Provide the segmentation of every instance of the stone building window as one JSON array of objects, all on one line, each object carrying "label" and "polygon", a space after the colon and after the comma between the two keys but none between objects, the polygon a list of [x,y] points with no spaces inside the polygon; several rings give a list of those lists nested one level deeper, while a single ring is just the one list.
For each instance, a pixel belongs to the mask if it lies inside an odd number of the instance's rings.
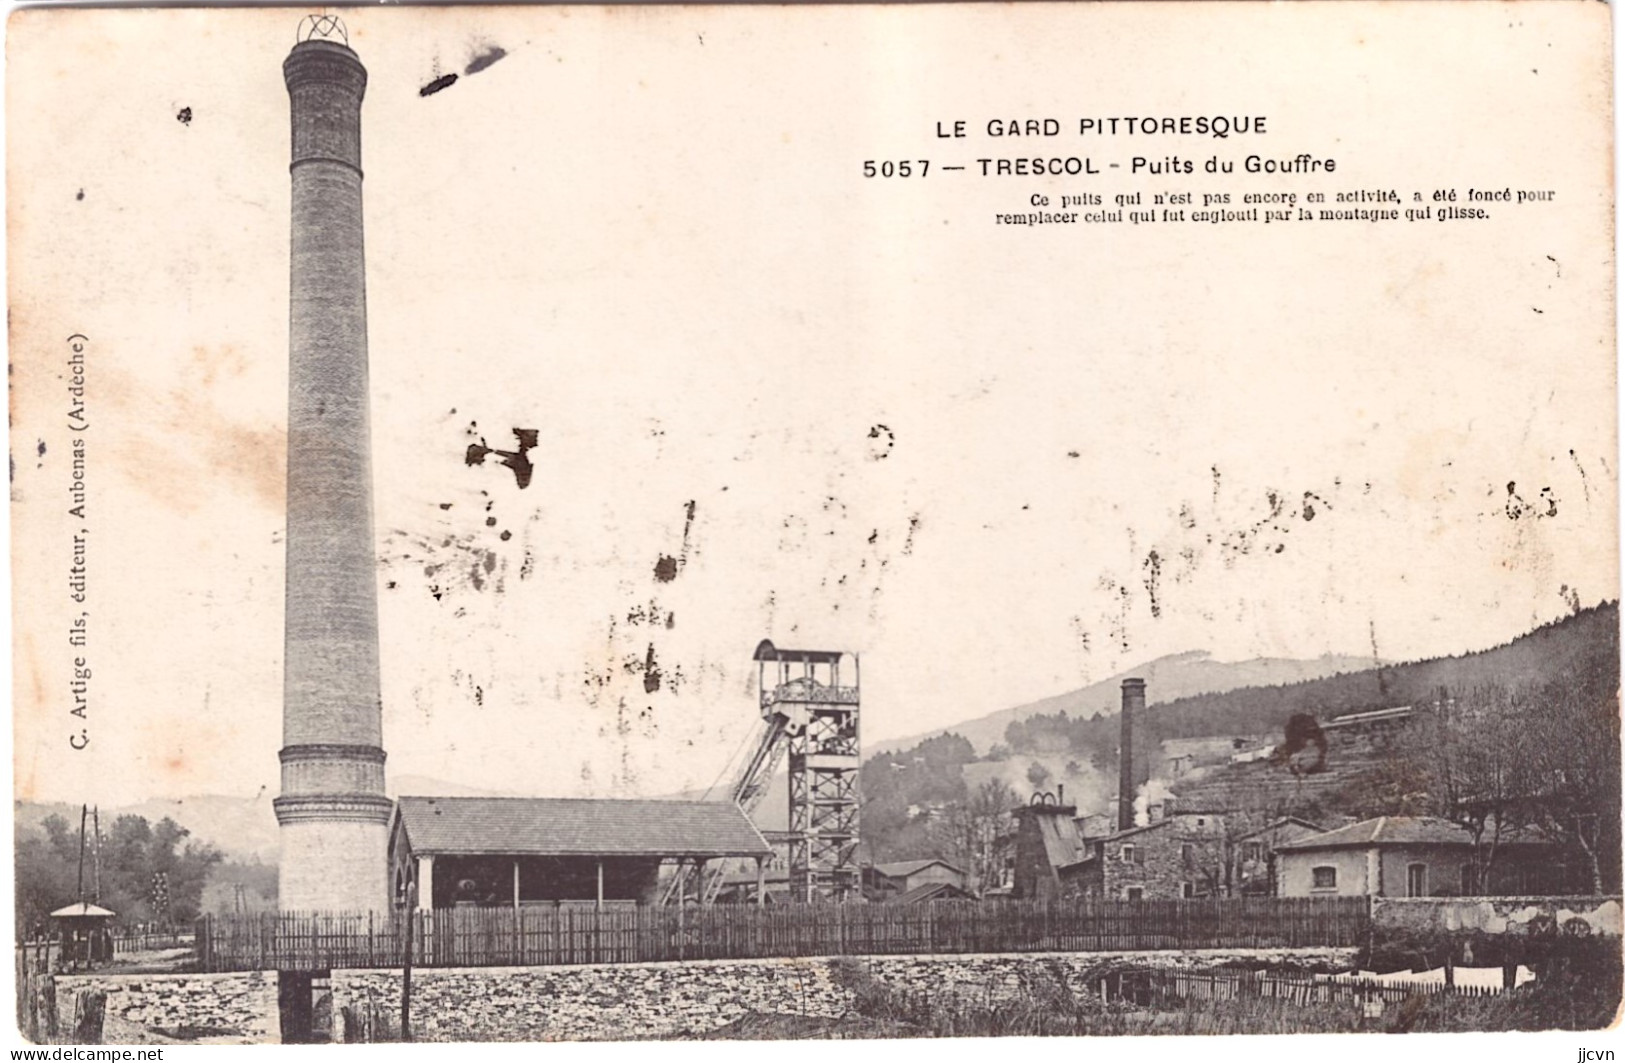
[{"label": "stone building window", "polygon": [[1143,887],[1137,886],[1129,886],[1125,888],[1125,899],[1133,901],[1141,900],[1143,897]]},{"label": "stone building window", "polygon": [[1139,850],[1135,845],[1130,844],[1121,846],[1120,857],[1121,861],[1125,863],[1134,863],[1143,864],[1144,860],[1143,851]]},{"label": "stone building window", "polygon": [[1330,890],[1337,888],[1337,869],[1332,866],[1319,866],[1312,869],[1312,888],[1318,890]]}]

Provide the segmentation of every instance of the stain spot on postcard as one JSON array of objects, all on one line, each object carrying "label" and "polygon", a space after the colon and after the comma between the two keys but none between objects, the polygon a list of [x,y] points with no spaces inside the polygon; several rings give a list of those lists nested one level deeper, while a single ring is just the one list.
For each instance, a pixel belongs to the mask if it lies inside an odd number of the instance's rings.
[{"label": "stain spot on postcard", "polygon": [[1519,491],[1515,481],[1510,481],[1506,486],[1506,497],[1504,510],[1508,519],[1514,521],[1555,517],[1558,513],[1557,499],[1550,486],[1541,488],[1536,498],[1532,500],[1525,499]]},{"label": "stain spot on postcard", "polygon": [[455,73],[448,73],[435,78],[420,88],[419,93],[420,97],[427,97],[437,93],[451,86],[457,81],[459,76]]},{"label": "stain spot on postcard", "polygon": [[1162,559],[1157,550],[1153,549],[1148,554],[1143,564],[1145,570],[1144,583],[1148,595],[1151,614],[1154,618],[1161,618],[1161,607],[1159,599],[1159,582],[1162,570]]},{"label": "stain spot on postcard", "polygon": [[193,114],[192,109],[188,106],[184,106],[176,113],[176,118],[183,126],[189,126],[193,119]]},{"label": "stain spot on postcard", "polygon": [[507,51],[499,45],[489,44],[474,55],[470,60],[464,70],[464,75],[469,76],[481,72],[507,56]]},{"label": "stain spot on postcard", "polygon": [[867,438],[869,442],[869,456],[871,460],[882,460],[888,457],[895,444],[895,434],[886,424],[874,424],[868,431]]},{"label": "stain spot on postcard", "polygon": [[428,592],[435,600],[442,601],[448,592],[504,592],[508,560],[482,540],[483,532],[455,534],[425,535],[397,529],[385,536],[379,556],[379,569],[393,573],[399,572],[396,582],[407,572],[418,570]]},{"label": "stain spot on postcard", "polygon": [[511,430],[517,441],[517,449],[510,451],[497,449],[489,446],[483,436],[475,443],[470,443],[465,453],[465,464],[470,467],[483,465],[487,456],[495,456],[499,463],[513,471],[517,486],[521,489],[528,487],[531,482],[534,468],[527,455],[529,451],[537,446],[539,430],[515,428]]}]

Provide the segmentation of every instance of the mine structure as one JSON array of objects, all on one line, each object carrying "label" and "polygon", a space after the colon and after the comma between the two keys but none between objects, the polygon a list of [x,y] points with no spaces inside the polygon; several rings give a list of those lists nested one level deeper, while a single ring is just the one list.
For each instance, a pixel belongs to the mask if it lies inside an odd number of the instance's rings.
[{"label": "mine structure", "polygon": [[[789,897],[792,901],[845,900],[860,896],[861,884],[857,855],[860,809],[859,669],[857,656],[840,651],[781,649],[764,639],[756,649],[761,725],[756,744],[732,783],[730,799],[750,816],[766,794],[780,762],[788,755],[789,831],[775,835],[789,844]],[[719,866],[693,889],[700,903],[710,903],[721,889],[725,875]],[[668,884],[665,900],[672,904],[690,893],[690,876],[681,868]],[[843,685],[842,659],[850,659],[850,685]]]}]

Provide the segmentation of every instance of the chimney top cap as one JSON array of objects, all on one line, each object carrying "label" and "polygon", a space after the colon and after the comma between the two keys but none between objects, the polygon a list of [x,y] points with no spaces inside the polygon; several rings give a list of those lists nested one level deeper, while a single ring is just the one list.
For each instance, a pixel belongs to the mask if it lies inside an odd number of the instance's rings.
[{"label": "chimney top cap", "polygon": [[1131,677],[1122,680],[1122,687],[1126,688],[1135,687],[1143,688],[1146,684],[1145,678]]},{"label": "chimney top cap", "polygon": [[312,40],[331,40],[348,47],[348,38],[346,26],[338,16],[329,14],[311,14],[304,17],[300,22],[297,33],[297,44]]}]

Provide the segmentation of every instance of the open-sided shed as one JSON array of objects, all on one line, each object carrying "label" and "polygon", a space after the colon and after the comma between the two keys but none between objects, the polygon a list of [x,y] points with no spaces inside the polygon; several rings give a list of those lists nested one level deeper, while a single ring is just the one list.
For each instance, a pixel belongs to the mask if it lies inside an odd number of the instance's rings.
[{"label": "open-sided shed", "polygon": [[772,849],[741,809],[734,803],[601,799],[425,797],[400,797],[390,828],[390,867],[397,903],[410,903],[421,909],[617,902],[650,903],[658,899],[660,864],[743,857],[767,860]]}]

